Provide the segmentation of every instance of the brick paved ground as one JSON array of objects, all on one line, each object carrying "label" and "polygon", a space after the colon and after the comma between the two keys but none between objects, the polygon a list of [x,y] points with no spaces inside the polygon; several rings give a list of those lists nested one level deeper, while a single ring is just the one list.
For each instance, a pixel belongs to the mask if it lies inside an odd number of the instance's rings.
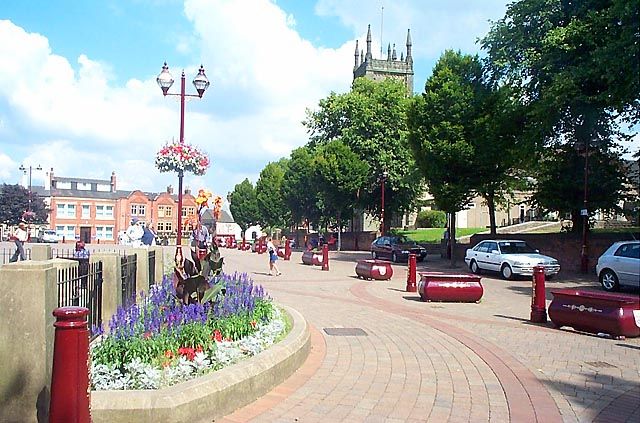
[{"label": "brick paved ground", "polygon": [[[312,352],[302,368],[276,389],[253,403],[222,419],[226,422],[416,422],[420,421],[483,422],[592,422],[640,421],[640,339],[615,340],[529,323],[531,281],[507,281],[484,275],[482,282],[486,292],[479,304],[421,303],[417,294],[405,292],[406,265],[394,265],[394,278],[389,282],[365,282],[355,277],[355,259],[367,257],[365,253],[331,253],[330,272],[301,264],[300,253],[294,253],[291,261],[278,261],[283,276],[268,277],[268,256],[223,249],[226,271],[244,271],[265,286],[275,300],[293,307],[302,313],[312,326]],[[547,288],[570,287],[597,287],[594,277],[564,276],[547,283]],[[367,336],[333,336],[325,333],[324,328],[361,328]],[[419,266],[419,270],[447,270],[448,263],[433,258]]]}]

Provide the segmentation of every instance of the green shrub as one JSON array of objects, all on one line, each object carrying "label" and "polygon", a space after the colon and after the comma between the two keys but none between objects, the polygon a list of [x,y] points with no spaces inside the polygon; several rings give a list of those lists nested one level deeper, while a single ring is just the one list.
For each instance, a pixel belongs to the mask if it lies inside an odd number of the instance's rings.
[{"label": "green shrub", "polygon": [[444,228],[446,224],[446,216],[445,212],[437,210],[427,210],[419,212],[416,221],[416,227],[427,228]]}]

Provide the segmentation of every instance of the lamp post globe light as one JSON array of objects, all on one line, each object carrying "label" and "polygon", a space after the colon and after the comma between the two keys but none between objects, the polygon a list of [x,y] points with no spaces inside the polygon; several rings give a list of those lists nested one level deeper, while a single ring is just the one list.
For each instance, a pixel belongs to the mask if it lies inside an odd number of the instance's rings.
[{"label": "lamp post globe light", "polygon": [[[32,198],[32,170],[38,170],[39,172],[43,168],[39,165],[35,168],[30,165],[27,169],[24,165],[21,165],[19,168],[20,171],[22,171],[24,175],[27,175],[27,171],[28,169],[28,203],[27,212],[23,216],[23,220],[27,220],[32,218],[31,208]],[[25,219],[26,216],[29,219]]]},{"label": "lamp post globe light", "polygon": [[[164,96],[180,96],[180,118],[179,143],[184,145],[184,123],[185,101],[185,97],[193,97],[202,98],[210,83],[205,74],[204,67],[201,65],[197,75],[192,82],[198,94],[185,94],[185,74],[183,69],[181,76],[181,86],[179,94],[174,94],[168,92],[175,81],[169,71],[167,63],[165,62],[160,73],[156,79],[156,81],[162,91]],[[177,246],[181,246],[182,236],[182,202],[183,190],[182,186],[183,178],[183,172],[181,169],[178,173],[179,184],[178,182],[178,208],[177,237],[176,242]]]}]

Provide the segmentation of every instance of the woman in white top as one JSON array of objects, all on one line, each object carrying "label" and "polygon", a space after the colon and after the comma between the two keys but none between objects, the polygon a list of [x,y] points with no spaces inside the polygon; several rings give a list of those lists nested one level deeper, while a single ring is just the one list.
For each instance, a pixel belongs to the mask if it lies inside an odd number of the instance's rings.
[{"label": "woman in white top", "polygon": [[274,271],[276,276],[282,275],[281,274],[276,264],[277,259],[278,261],[277,250],[272,241],[272,237],[267,237],[267,250],[269,254],[269,269],[270,267],[269,275],[274,275]]}]

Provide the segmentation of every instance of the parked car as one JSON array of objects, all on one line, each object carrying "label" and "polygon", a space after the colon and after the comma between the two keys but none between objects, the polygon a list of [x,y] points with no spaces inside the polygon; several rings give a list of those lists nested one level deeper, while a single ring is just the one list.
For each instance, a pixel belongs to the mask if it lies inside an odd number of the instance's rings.
[{"label": "parked car", "polygon": [[504,279],[512,279],[514,275],[531,276],[533,273],[533,267],[539,265],[544,266],[546,278],[550,279],[560,271],[560,266],[558,261],[551,257],[541,254],[535,249],[522,240],[483,240],[471,249],[467,249],[465,257],[465,262],[469,267],[472,272],[477,274],[484,270],[491,271],[500,272]]},{"label": "parked car", "polygon": [[37,238],[37,242],[42,243],[56,243],[58,242],[58,238],[57,234],[55,230],[41,230],[39,233]]},{"label": "parked car", "polygon": [[613,243],[599,258],[596,267],[596,273],[605,291],[616,291],[620,289],[620,286],[627,286],[640,288],[640,241],[623,241]]},{"label": "parked car", "polygon": [[370,249],[374,259],[380,259],[385,258],[391,260],[392,262],[407,261],[410,253],[416,254],[416,260],[420,262],[424,260],[427,253],[426,249],[420,246],[414,241],[404,236],[383,236],[379,237],[372,242]]}]

